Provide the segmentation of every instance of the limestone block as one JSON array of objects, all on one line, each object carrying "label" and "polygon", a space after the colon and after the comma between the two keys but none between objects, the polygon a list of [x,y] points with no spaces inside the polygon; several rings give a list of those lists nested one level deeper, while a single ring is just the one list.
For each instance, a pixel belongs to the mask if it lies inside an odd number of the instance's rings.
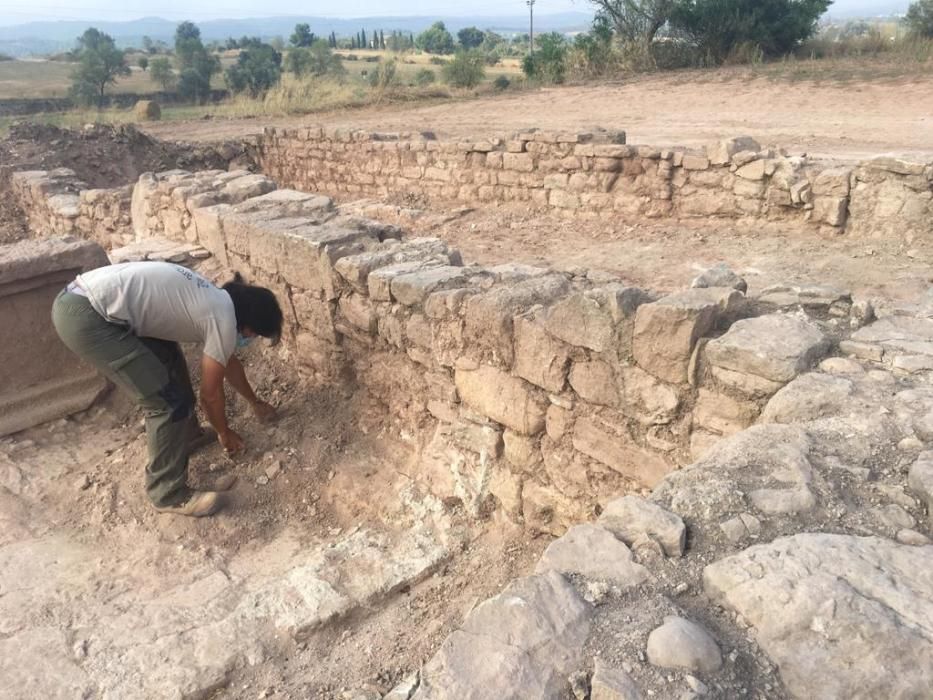
[{"label": "limestone block", "polygon": [[455,378],[456,385],[463,402],[479,412],[523,435],[536,435],[544,429],[547,401],[528,383],[493,367],[482,366],[475,370],[456,369]]},{"label": "limestone block", "polygon": [[569,380],[571,386],[583,400],[593,404],[618,408],[622,402],[614,370],[608,363],[598,360],[591,361],[579,361],[574,363],[570,371]]},{"label": "limestone block", "polygon": [[757,404],[750,401],[739,401],[727,395],[714,392],[701,388],[698,395],[698,399],[694,411],[694,423],[706,429],[724,436],[730,436],[744,429],[753,423],[759,412]]},{"label": "limestone block", "polygon": [[391,284],[396,277],[428,269],[443,267],[443,262],[436,259],[430,259],[423,261],[412,261],[392,264],[375,270],[370,273],[367,282],[370,297],[375,301],[392,301]]},{"label": "limestone block", "polygon": [[852,175],[852,168],[843,167],[826,169],[817,174],[812,183],[812,190],[815,195],[842,198],[848,197],[850,193],[850,183]]},{"label": "limestone block", "polygon": [[517,580],[498,596],[481,604],[470,613],[460,630],[454,632],[422,670],[421,683],[412,700],[431,700],[494,697],[498,700],[522,700],[528,698],[555,700],[564,697],[569,674],[577,670],[583,659],[583,647],[589,633],[591,609],[559,573],[550,572]]},{"label": "limestone block", "polygon": [[390,286],[391,294],[394,299],[407,306],[421,305],[432,292],[466,286],[470,277],[464,267],[446,266],[441,266],[398,275],[391,280]]},{"label": "limestone block", "polygon": [[588,523],[574,526],[565,534],[548,546],[535,568],[537,574],[553,571],[563,574],[578,574],[590,579],[607,581],[624,590],[638,585],[648,578],[648,570],[634,561],[630,549],[608,530],[598,525]]},{"label": "limestone block", "polygon": [[566,383],[569,360],[569,347],[549,334],[542,323],[533,318],[519,317],[514,320],[514,358],[513,371],[517,376],[556,394],[562,391]]},{"label": "limestone block", "polygon": [[450,425],[446,425],[441,428],[441,434],[447,438],[453,444],[461,448],[481,455],[485,454],[492,459],[498,459],[502,454],[503,441],[501,428],[490,425],[484,425],[465,420],[456,419]]},{"label": "limestone block", "polygon": [[696,672],[713,673],[722,666],[722,656],[717,644],[706,630],[697,624],[680,617],[668,616],[662,626],[654,630],[649,636],[647,646],[648,659],[653,665],[665,668],[681,668]]},{"label": "limestone block", "polygon": [[556,304],[549,310],[545,324],[548,331],[553,335],[571,345],[582,346],[598,352],[606,351],[612,347],[615,327],[609,308],[605,303],[601,304],[599,299],[581,293],[577,293]]},{"label": "limestone block", "polygon": [[376,333],[377,321],[376,314],[371,301],[365,296],[358,294],[352,294],[339,298],[338,307],[343,317],[351,324],[357,328],[369,334]]},{"label": "limestone block", "polygon": [[51,320],[51,307],[56,296],[77,274],[109,264],[106,253],[96,244],[77,239],[27,240],[0,248],[0,320],[16,337],[15,342],[0,343],[0,437],[87,409],[106,387],[107,383],[94,369],[77,358],[59,339]]},{"label": "limestone block", "polygon": [[576,450],[609,467],[623,476],[640,482],[650,487],[656,485],[672,468],[660,457],[636,445],[627,434],[591,417],[578,417],[574,424],[572,444]]},{"label": "limestone block", "polygon": [[710,288],[706,289],[693,289],[671,295],[656,302],[640,306],[636,315],[633,344],[633,354],[638,365],[655,376],[670,383],[679,384],[686,382],[689,362],[697,341],[714,328],[721,315],[735,312],[745,300],[742,294],[732,289]]},{"label": "limestone block", "polygon": [[548,407],[546,415],[546,431],[549,438],[554,441],[560,441],[565,434],[572,428],[573,422],[573,415],[571,411],[565,408],[553,404]]},{"label": "limestone block", "polygon": [[733,155],[743,151],[760,151],[760,144],[753,138],[746,136],[734,138],[720,141],[707,146],[707,151],[710,161],[713,165],[724,165],[729,164]]},{"label": "limestone block", "polygon": [[752,181],[762,181],[766,176],[766,163],[768,162],[763,159],[759,159],[751,162],[738,168],[735,174],[740,178]]},{"label": "limestone block", "polygon": [[711,163],[709,158],[704,155],[688,154],[683,155],[681,166],[686,170],[699,171],[707,170],[710,166]]},{"label": "limestone block", "polygon": [[849,201],[847,197],[825,196],[815,196],[813,200],[813,208],[812,217],[816,222],[825,223],[833,226],[840,227],[845,225],[848,209],[848,205]]},{"label": "limestone block", "polygon": [[529,470],[541,461],[541,455],[536,438],[516,433],[510,430],[506,430],[503,437],[504,441],[504,452],[506,460],[518,470]]},{"label": "limestone block", "polygon": [[771,543],[755,546],[707,566],[703,574],[704,590],[714,603],[744,618],[762,651],[779,667],[782,681],[792,697],[811,697],[815,688],[826,698],[871,698],[924,697],[933,683],[933,669],[927,661],[933,653],[930,631],[933,618],[933,602],[929,594],[929,573],[933,564],[933,547],[910,547],[885,538],[813,533],[779,538]]},{"label": "limestone block", "polygon": [[590,700],[643,700],[644,697],[635,682],[627,672],[620,668],[613,668],[606,665],[601,659],[597,658],[595,662],[595,668],[591,683]]},{"label": "limestone block", "polygon": [[916,495],[925,503],[928,515],[933,519],[933,452],[929,451],[921,453],[909,470],[908,483],[911,491]]},{"label": "limestone block", "polygon": [[[516,361],[513,337],[516,318],[523,315],[535,307],[548,304],[566,294],[569,284],[564,276],[553,274],[542,275],[540,269],[530,268],[507,270],[501,266],[484,272],[500,282],[487,292],[472,296],[465,300],[463,311],[464,334],[469,346],[469,354],[509,367]],[[532,376],[538,375],[525,364],[529,358],[527,354],[536,342],[545,342],[544,338],[527,335],[522,339],[522,369]],[[547,381],[557,381],[556,376],[550,373]],[[537,322],[537,314],[527,317],[530,321]],[[524,330],[535,333],[529,326],[523,326]],[[556,357],[558,366],[561,361]],[[545,350],[543,345],[538,349]]]},{"label": "limestone block", "polygon": [[676,390],[672,387],[663,383],[643,369],[634,366],[623,368],[621,373],[622,399],[625,412],[643,424],[650,425],[661,425],[670,423],[675,417],[680,404],[680,399]]},{"label": "limestone block", "polygon": [[736,322],[726,334],[708,343],[705,349],[706,360],[711,365],[738,372],[755,375],[773,382],[787,382],[808,368],[829,350],[829,341],[815,325],[804,318],[783,314],[772,314]]},{"label": "limestone block", "polygon": [[503,169],[521,172],[534,172],[534,158],[532,154],[528,153],[519,153],[507,152],[503,154]]},{"label": "limestone block", "polygon": [[599,523],[625,542],[631,544],[645,535],[658,543],[668,557],[680,557],[684,553],[686,541],[686,528],[682,519],[677,515],[650,501],[634,496],[625,496],[607,503],[600,517]]}]

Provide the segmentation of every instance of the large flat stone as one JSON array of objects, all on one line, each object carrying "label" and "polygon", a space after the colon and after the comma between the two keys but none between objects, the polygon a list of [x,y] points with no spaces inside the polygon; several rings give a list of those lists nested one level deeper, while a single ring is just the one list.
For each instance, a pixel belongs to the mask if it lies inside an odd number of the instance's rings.
[{"label": "large flat stone", "polygon": [[788,692],[795,698],[925,698],[933,685],[933,592],[933,546],[914,547],[879,538],[824,534],[801,534],[751,548],[705,567],[703,579],[705,592],[718,604],[743,617],[753,628],[757,643],[778,667]]},{"label": "large flat stone", "polygon": [[643,483],[650,487],[656,485],[673,468],[663,458],[637,445],[628,436],[621,436],[593,418],[581,417],[575,421],[572,443],[575,449],[627,477]]},{"label": "large flat stone", "polygon": [[607,529],[598,525],[586,523],[573,527],[561,537],[549,545],[536,566],[536,573],[555,571],[564,574],[578,574],[591,579],[608,581],[624,589],[635,586],[647,579],[649,570],[633,561],[631,550]]},{"label": "large flat stone", "polygon": [[736,322],[723,336],[708,343],[705,350],[707,360],[712,365],[737,372],[751,374],[776,382],[788,382],[811,366],[826,353],[830,345],[829,341],[813,323],[803,318],[781,314],[773,314]]}]

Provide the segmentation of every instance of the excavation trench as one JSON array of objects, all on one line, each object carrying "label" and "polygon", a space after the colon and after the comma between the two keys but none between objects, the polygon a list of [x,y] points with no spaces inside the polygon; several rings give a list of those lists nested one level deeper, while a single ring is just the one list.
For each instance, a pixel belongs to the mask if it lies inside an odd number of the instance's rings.
[{"label": "excavation trench", "polygon": [[[259,425],[235,397],[227,407],[250,452],[232,462],[214,445],[192,458],[191,483],[205,487],[232,470],[240,478],[222,514],[204,522],[157,515],[147,503],[141,487],[145,448],[138,414],[117,392],[99,400],[93,386],[74,391],[77,368],[61,356],[28,384],[56,398],[54,414],[9,425],[0,447],[0,674],[22,695],[105,697],[254,697],[277,692],[334,697],[368,684],[370,693],[385,693],[429,658],[470,609],[513,578],[530,572],[545,544],[622,494],[644,491],[755,421],[768,399],[865,318],[847,293],[826,287],[785,287],[749,300],[729,277],[711,278],[706,286],[666,295],[634,287],[611,275],[516,264],[474,265],[438,238],[417,237],[314,193],[280,189],[267,177],[234,169],[145,173],[130,187],[90,191],[68,170],[13,172],[9,190],[31,229],[53,237],[26,241],[0,252],[0,317],[12,328],[34,318],[46,342],[3,345],[4,367],[58,351],[40,312],[64,277],[95,264],[101,248],[61,237],[66,234],[105,244],[113,261],[156,259],[194,267],[217,282],[237,271],[275,291],[285,308],[288,328],[281,345],[249,348],[242,358],[259,393],[280,408],[278,423]],[[14,375],[0,398],[0,418],[24,416]],[[779,323],[783,345],[769,343]]]}]

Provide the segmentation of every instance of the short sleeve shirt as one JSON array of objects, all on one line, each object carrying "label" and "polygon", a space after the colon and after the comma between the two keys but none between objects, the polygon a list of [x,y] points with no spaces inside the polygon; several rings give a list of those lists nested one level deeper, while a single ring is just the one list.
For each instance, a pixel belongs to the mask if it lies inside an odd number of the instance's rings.
[{"label": "short sleeve shirt", "polygon": [[80,275],[77,280],[86,293],[93,308],[109,322],[127,326],[135,335],[179,342],[202,343],[204,354],[225,366],[236,349],[237,325],[233,302],[229,295],[197,273],[179,265],[162,262],[137,262],[107,266]]}]

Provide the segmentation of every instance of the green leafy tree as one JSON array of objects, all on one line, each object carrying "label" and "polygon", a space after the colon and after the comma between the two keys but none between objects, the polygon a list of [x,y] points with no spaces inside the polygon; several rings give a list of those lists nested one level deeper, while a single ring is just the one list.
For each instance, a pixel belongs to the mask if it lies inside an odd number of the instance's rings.
[{"label": "green leafy tree", "polygon": [[458,39],[461,47],[467,50],[479,47],[484,41],[486,37],[485,33],[476,27],[468,27],[458,31]]},{"label": "green leafy tree", "polygon": [[280,80],[281,74],[282,55],[269,44],[261,44],[241,51],[235,64],[227,69],[225,76],[226,83],[232,92],[237,93],[247,92],[252,98],[262,95]]},{"label": "green leafy tree", "polygon": [[615,33],[624,42],[643,42],[650,45],[658,33],[667,23],[676,5],[684,0],[589,0],[597,9],[597,18],[602,17],[611,24]]},{"label": "green leafy tree", "polygon": [[455,47],[453,38],[446,28],[445,24],[439,21],[420,34],[415,41],[415,46],[426,53],[446,55],[454,52]]},{"label": "green leafy tree", "polygon": [[334,54],[327,41],[322,39],[317,39],[311,47],[294,49],[290,50],[285,57],[284,66],[285,70],[299,77],[310,75],[317,77],[324,77],[343,78],[346,72],[340,57]]},{"label": "green leafy tree", "polygon": [[147,56],[142,56],[138,58],[137,63],[138,67],[144,72],[146,72],[149,66],[149,60]]},{"label": "green leafy tree", "polygon": [[904,20],[912,35],[925,38],[933,38],[933,0],[916,0],[909,7]]},{"label": "green leafy tree", "polygon": [[481,83],[485,76],[485,58],[481,52],[473,50],[457,52],[454,58],[442,68],[445,82],[454,87],[467,88],[472,88]]},{"label": "green leafy tree", "polygon": [[220,61],[207,51],[202,42],[199,28],[191,22],[186,21],[179,24],[175,34],[175,56],[179,71],[177,90],[181,97],[198,102],[204,101],[210,94],[212,76],[220,71]]},{"label": "green leafy tree", "polygon": [[295,47],[310,47],[315,41],[315,34],[310,29],[310,25],[306,23],[296,24],[295,29],[289,39],[290,44]]},{"label": "green leafy tree", "polygon": [[152,39],[148,36],[142,36],[142,45],[143,49],[146,53],[151,54],[156,53],[156,48],[155,44]]},{"label": "green leafy tree", "polygon": [[671,27],[691,40],[704,56],[719,64],[742,47],[753,46],[767,56],[777,56],[787,54],[816,31],[818,19],[828,8],[833,0],[679,0],[671,14]]},{"label": "green leafy tree", "polygon": [[176,81],[176,77],[169,59],[165,57],[158,57],[151,60],[149,75],[151,80],[160,85],[163,91],[170,91],[175,85]]},{"label": "green leafy tree", "polygon": [[534,54],[530,54],[525,57],[522,68],[527,77],[547,83],[562,83],[565,78],[567,66],[566,62],[568,49],[567,42],[561,34],[554,32],[541,34],[536,40],[536,50]]},{"label": "green leafy tree", "polygon": [[94,28],[88,28],[78,40],[77,58],[79,63],[72,74],[72,83],[71,92],[74,99],[81,104],[89,105],[96,102],[98,106],[102,105],[106,87],[117,82],[118,77],[130,74],[130,68],[126,65],[124,53],[117,48],[112,37]]}]

